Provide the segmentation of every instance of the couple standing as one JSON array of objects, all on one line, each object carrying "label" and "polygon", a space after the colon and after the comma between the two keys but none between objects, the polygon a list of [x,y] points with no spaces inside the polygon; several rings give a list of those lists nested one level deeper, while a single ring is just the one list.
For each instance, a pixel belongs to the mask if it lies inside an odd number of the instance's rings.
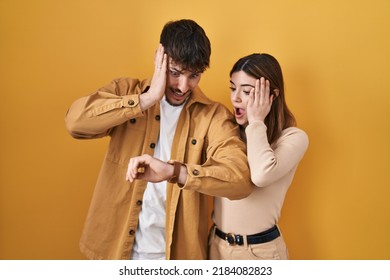
[{"label": "couple standing", "polygon": [[[222,105],[209,99],[198,86],[202,74],[209,66],[211,50],[210,42],[202,27],[192,20],[185,19],[169,22],[164,26],[154,60],[155,69],[152,79],[141,80],[130,78],[117,79],[88,96],[80,98],[72,104],[66,115],[66,127],[73,138],[88,139],[110,136],[111,140],[97,182],[80,243],[81,250],[89,259],[288,259],[287,247],[277,225],[284,198],[293,178],[295,171],[308,146],[308,139],[306,133],[295,127],[295,120],[285,101],[282,71],[277,60],[269,54],[252,54],[237,60],[230,73],[230,90],[234,116]],[[214,197],[213,226],[211,230],[208,223],[209,217],[209,197]]]}]

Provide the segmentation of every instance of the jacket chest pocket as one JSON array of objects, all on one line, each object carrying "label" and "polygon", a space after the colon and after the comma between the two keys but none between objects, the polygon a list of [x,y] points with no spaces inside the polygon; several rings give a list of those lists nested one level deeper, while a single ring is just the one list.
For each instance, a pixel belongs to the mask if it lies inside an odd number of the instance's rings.
[{"label": "jacket chest pocket", "polygon": [[188,163],[199,164],[201,164],[205,162],[206,158],[207,142],[204,138],[190,137],[189,136],[187,143],[187,148],[188,153],[186,158]]}]

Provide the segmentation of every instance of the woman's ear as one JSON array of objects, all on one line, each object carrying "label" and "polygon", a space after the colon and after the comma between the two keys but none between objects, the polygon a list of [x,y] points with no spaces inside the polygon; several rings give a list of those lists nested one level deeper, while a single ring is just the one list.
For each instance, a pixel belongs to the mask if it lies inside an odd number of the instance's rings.
[{"label": "woman's ear", "polygon": [[279,96],[279,89],[274,89],[273,92],[274,97],[275,95],[275,98]]}]

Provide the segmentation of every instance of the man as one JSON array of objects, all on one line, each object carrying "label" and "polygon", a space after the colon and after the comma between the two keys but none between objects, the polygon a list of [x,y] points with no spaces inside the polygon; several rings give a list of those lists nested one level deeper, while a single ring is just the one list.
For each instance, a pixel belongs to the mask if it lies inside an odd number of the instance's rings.
[{"label": "man", "polygon": [[161,33],[159,46],[155,55],[155,68],[152,80],[120,78],[90,95],[76,100],[68,111],[66,118],[67,129],[73,137],[87,139],[110,136],[111,140],[96,186],[80,243],[81,251],[90,259],[207,259],[207,238],[209,230],[209,196],[222,196],[231,199],[238,199],[248,196],[251,191],[248,166],[243,142],[239,138],[239,131],[229,111],[223,106],[208,99],[198,87],[201,75],[208,68],[211,51],[210,43],[203,29],[193,20],[180,20],[166,23]]}]

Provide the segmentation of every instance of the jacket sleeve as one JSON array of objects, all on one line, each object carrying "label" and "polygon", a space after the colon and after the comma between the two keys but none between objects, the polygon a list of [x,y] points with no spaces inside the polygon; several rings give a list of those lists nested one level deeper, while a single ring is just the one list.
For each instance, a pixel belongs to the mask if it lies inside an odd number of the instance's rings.
[{"label": "jacket sleeve", "polygon": [[239,129],[238,125],[234,123],[232,115],[222,105],[212,118],[207,135],[207,146],[205,158],[205,162],[201,165],[193,164],[186,164],[188,173],[187,180],[183,188],[188,189],[195,190],[208,195],[228,198],[232,200],[245,198],[252,192],[253,188],[251,184],[245,144],[239,137]]},{"label": "jacket sleeve", "polygon": [[305,132],[295,127],[291,127],[284,130],[281,136],[277,141],[276,144],[271,146],[268,142],[266,131],[267,129],[266,125],[262,122],[255,122],[247,126],[246,131],[247,140],[248,160],[250,168],[252,181],[257,187],[265,187],[278,180],[289,172],[293,172],[293,171],[299,163],[307,149],[309,141]]},{"label": "jacket sleeve", "polygon": [[65,121],[67,130],[74,138],[87,139],[103,137],[109,134],[111,128],[123,123],[131,118],[135,118],[143,114],[140,108],[139,101],[139,95],[142,91],[138,80],[127,78],[121,78],[113,81],[108,85],[99,89],[90,95],[80,98],[73,103],[66,113]]}]

